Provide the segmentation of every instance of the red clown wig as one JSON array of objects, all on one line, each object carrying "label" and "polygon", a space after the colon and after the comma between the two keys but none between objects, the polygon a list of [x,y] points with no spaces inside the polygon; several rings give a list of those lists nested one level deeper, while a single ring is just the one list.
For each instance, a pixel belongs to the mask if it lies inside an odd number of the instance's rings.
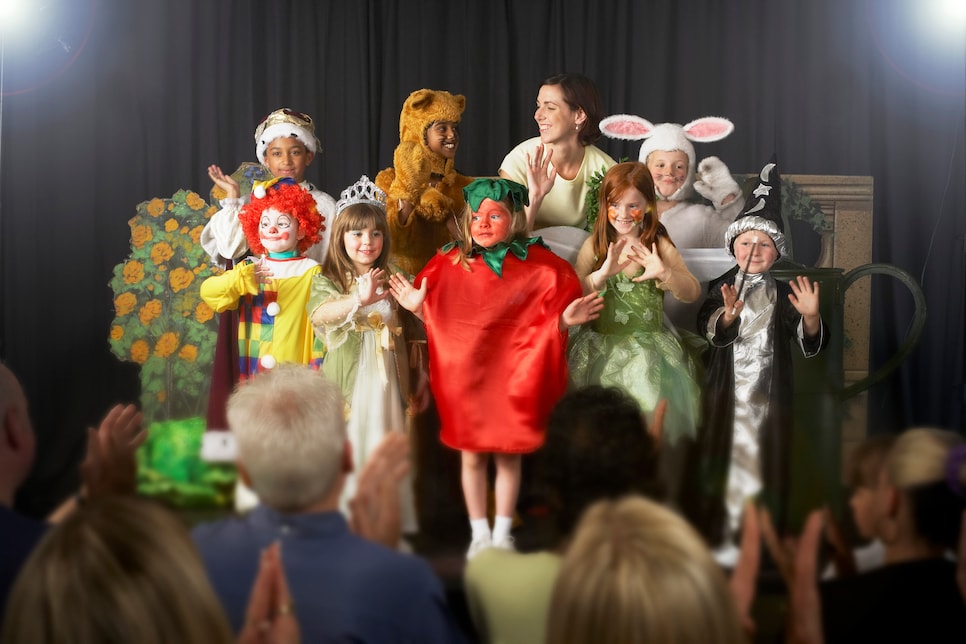
[{"label": "red clown wig", "polygon": [[259,227],[262,214],[265,210],[270,209],[289,214],[298,221],[298,231],[304,235],[298,242],[298,253],[303,253],[320,239],[320,231],[325,230],[322,217],[318,211],[315,201],[310,192],[295,184],[289,179],[282,179],[265,189],[264,196],[260,198],[253,194],[250,203],[245,205],[239,214],[239,219],[248,244],[253,253],[260,255],[266,253],[260,239]]}]

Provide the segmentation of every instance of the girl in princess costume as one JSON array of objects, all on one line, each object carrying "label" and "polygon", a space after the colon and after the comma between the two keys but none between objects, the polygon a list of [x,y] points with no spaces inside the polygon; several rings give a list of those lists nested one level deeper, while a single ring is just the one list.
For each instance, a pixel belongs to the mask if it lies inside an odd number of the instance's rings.
[{"label": "girl in princess costume", "polygon": [[[403,431],[406,427],[405,406],[409,387],[406,341],[401,337],[395,302],[390,297],[387,276],[391,246],[386,213],[386,194],[363,175],[359,181],[342,192],[332,229],[329,251],[320,273],[313,278],[307,311],[317,336],[323,340],[328,352],[322,367],[323,373],[341,386],[348,410],[347,433],[352,446],[356,472],[360,469],[388,431]],[[417,524],[411,484],[408,479],[401,485],[402,532],[409,534],[416,532]],[[348,510],[348,501],[356,495],[356,477],[351,473],[344,486],[341,502],[343,512]]]},{"label": "girl in princess costume", "polygon": [[[466,204],[461,220],[461,239],[444,247],[417,276],[418,289],[400,273],[390,276],[391,291],[401,306],[419,316],[426,325],[430,358],[430,385],[440,413],[442,443],[461,452],[463,490],[472,532],[468,558],[487,547],[513,548],[510,529],[520,487],[522,455],[541,447],[549,413],[567,387],[566,351],[568,327],[595,319],[604,303],[595,292],[582,297],[579,280],[570,265],[543,246],[539,238],[526,238],[527,222],[523,208],[528,199],[526,186],[504,179],[476,179],[463,190]],[[496,513],[492,534],[487,517],[487,467],[491,453],[496,465],[495,497]]]}]

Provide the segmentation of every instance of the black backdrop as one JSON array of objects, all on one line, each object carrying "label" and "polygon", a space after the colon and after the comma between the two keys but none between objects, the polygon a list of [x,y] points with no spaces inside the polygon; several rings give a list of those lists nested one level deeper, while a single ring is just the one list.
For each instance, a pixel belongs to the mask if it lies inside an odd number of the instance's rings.
[{"label": "black backdrop", "polygon": [[[783,173],[872,175],[875,179],[873,261],[893,263],[921,279],[930,310],[924,340],[894,376],[871,390],[870,431],[890,431],[918,423],[964,429],[964,277],[966,74],[966,27],[930,17],[928,0],[807,0],[782,2],[705,0],[318,0],[49,0],[32,4],[35,26],[3,24],[4,75],[0,143],[0,355],[24,380],[39,436],[38,464],[17,502],[27,512],[44,512],[74,484],[85,424],[94,424],[113,401],[138,399],[137,369],[112,357],[106,342],[113,310],[110,271],[129,254],[129,220],[139,202],[190,187],[207,196],[206,165],[217,162],[229,169],[254,158],[252,134],[255,123],[274,107],[289,106],[314,115],[325,152],[311,166],[308,177],[333,196],[363,173],[371,175],[391,163],[401,104],[410,91],[426,86],[467,95],[458,165],[465,175],[494,175],[507,149],[535,132],[531,109],[541,78],[559,71],[580,71],[598,81],[608,113],[630,112],[660,123],[720,114],[734,120],[736,132],[718,144],[698,145],[698,158],[717,153],[737,173],[754,172],[777,151]],[[873,282],[872,367],[882,364],[902,341],[911,319],[911,296],[886,279]],[[636,157],[637,146],[604,139],[600,145],[614,156]]]}]

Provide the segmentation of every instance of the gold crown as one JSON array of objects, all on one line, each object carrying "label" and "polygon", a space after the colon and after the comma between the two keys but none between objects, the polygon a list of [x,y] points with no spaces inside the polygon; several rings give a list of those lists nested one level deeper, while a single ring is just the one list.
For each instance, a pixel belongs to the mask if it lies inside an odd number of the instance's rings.
[{"label": "gold crown", "polygon": [[359,181],[348,187],[341,192],[339,201],[337,203],[337,215],[343,211],[348,206],[359,203],[363,203],[376,206],[385,212],[387,199],[386,193],[375,185],[366,175],[362,175]]}]

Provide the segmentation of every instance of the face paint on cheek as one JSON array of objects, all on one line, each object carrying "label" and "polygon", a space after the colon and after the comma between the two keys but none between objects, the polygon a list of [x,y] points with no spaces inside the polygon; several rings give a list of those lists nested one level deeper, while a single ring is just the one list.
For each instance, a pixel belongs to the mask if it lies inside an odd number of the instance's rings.
[{"label": "face paint on cheek", "polygon": [[612,222],[617,219],[617,210],[614,206],[609,206],[607,212],[608,220]]},{"label": "face paint on cheek", "polygon": [[631,209],[630,213],[633,219],[636,223],[640,223],[643,219],[643,210],[638,208],[636,209]]}]

